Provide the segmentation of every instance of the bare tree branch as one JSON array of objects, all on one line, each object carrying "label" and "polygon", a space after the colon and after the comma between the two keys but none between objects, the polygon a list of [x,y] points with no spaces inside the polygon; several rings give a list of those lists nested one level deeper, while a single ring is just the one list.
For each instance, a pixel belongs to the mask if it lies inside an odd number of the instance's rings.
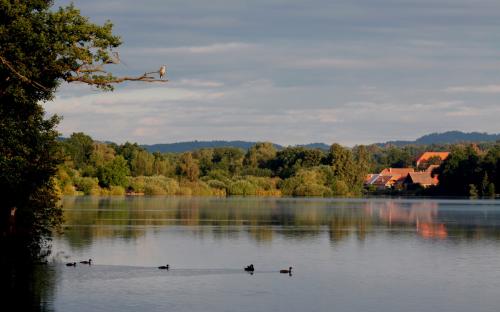
[{"label": "bare tree branch", "polygon": [[17,71],[4,57],[0,55],[0,59],[1,63],[5,65],[11,72],[23,81],[32,85],[35,87],[44,91],[48,91],[50,90],[39,83],[28,78]]},{"label": "bare tree branch", "polygon": [[134,77],[129,76],[119,77],[113,78],[108,80],[104,80],[94,79],[90,77],[78,76],[71,76],[64,79],[68,82],[79,82],[86,83],[92,85],[104,86],[106,85],[124,82],[125,81],[133,81],[156,82],[162,82],[164,83],[169,81],[166,79],[158,79],[149,75],[157,72],[152,72],[150,73],[146,73],[140,76]]}]

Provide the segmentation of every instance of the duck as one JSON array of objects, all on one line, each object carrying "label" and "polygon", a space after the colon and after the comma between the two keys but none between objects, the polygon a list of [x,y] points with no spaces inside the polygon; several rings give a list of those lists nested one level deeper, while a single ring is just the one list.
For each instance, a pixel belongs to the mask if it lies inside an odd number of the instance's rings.
[{"label": "duck", "polygon": [[72,266],[76,267],[76,262],[69,262],[71,263],[66,263],[66,266]]},{"label": "duck", "polygon": [[251,264],[243,269],[246,271],[249,272],[254,272],[255,269],[254,268],[253,264]]},{"label": "duck", "polygon": [[289,269],[281,269],[280,272],[281,273],[291,274],[292,272],[292,267],[289,267]]},{"label": "duck", "polygon": [[169,270],[170,267],[168,263],[167,265],[157,267],[159,268],[157,269],[164,269]]},{"label": "duck", "polygon": [[81,264],[86,264],[91,265],[92,263],[92,259],[87,260],[89,261],[83,260],[85,261],[80,261]]}]

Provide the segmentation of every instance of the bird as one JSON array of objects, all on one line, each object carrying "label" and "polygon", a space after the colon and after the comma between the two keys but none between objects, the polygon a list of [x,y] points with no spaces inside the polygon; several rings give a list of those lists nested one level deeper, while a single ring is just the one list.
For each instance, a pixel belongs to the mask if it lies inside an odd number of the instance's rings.
[{"label": "bird", "polygon": [[72,266],[76,267],[76,262],[69,262],[71,263],[66,263],[66,266]]},{"label": "bird", "polygon": [[159,72],[160,78],[163,78],[165,76],[166,72],[166,65],[162,65],[160,68]]},{"label": "bird", "polygon": [[254,272],[255,269],[254,268],[253,264],[251,264],[243,269],[246,271],[249,272]]},{"label": "bird", "polygon": [[169,270],[170,267],[168,263],[167,265],[163,266],[159,266],[158,269],[164,269]]},{"label": "bird", "polygon": [[87,260],[89,261],[83,260],[85,261],[80,261],[81,264],[86,264],[91,265],[92,263],[92,259]]},{"label": "bird", "polygon": [[289,269],[282,269],[281,268],[280,273],[284,273],[291,274],[292,272],[292,267],[289,267]]}]

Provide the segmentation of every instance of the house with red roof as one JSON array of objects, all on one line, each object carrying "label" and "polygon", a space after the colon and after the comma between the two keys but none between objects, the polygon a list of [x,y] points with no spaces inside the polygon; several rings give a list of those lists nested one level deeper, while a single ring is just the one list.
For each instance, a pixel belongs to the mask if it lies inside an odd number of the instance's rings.
[{"label": "house with red roof", "polygon": [[417,158],[416,163],[416,167],[419,168],[425,165],[429,160],[438,158],[442,161],[441,162],[445,160],[449,155],[451,153],[447,152],[425,152]]},{"label": "house with red roof", "polygon": [[438,180],[437,176],[432,176],[432,172],[430,171],[423,171],[421,172],[411,172],[409,173],[404,181],[404,185],[408,188],[411,188],[416,186],[419,185],[425,188],[437,185],[439,181]]}]

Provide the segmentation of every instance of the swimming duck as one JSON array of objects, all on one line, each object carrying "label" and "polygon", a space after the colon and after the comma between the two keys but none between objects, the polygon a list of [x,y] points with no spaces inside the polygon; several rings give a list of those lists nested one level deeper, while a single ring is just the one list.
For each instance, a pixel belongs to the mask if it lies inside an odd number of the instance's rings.
[{"label": "swimming duck", "polygon": [[169,264],[168,264],[164,266],[159,266],[158,269],[164,269],[169,270]]},{"label": "swimming duck", "polygon": [[86,264],[91,265],[92,263],[92,259],[90,259],[87,261],[83,260],[85,261],[80,261],[81,264]]},{"label": "swimming duck", "polygon": [[254,268],[253,264],[251,264],[243,269],[246,271],[249,272],[254,272],[255,269]]},{"label": "swimming duck", "polygon": [[280,273],[284,273],[291,274],[292,272],[292,267],[289,267],[289,269],[282,269],[281,268]]},{"label": "swimming duck", "polygon": [[75,266],[76,268],[76,262],[69,262],[71,263],[66,263],[66,266]]}]

